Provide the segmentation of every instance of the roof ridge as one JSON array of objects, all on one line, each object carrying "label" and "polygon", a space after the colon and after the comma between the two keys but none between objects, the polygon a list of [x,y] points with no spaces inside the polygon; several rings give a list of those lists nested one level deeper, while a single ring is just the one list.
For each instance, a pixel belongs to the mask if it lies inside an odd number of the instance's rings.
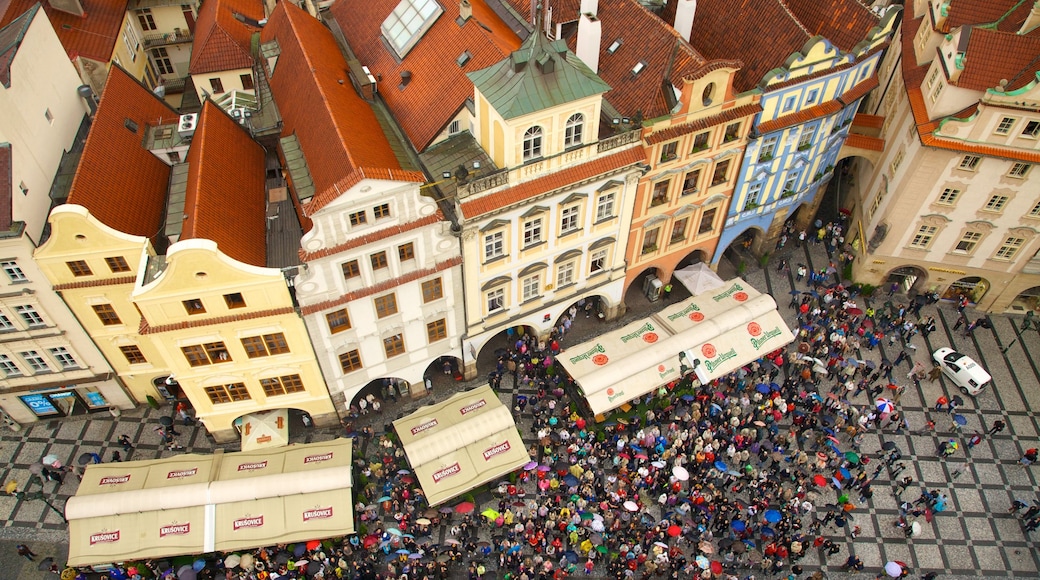
[{"label": "roof ridge", "polygon": [[787,4],[786,0],[776,0],[777,2],[790,17],[793,22],[804,32],[806,33],[809,38],[813,38],[816,35],[809,31],[809,30],[793,12]]}]

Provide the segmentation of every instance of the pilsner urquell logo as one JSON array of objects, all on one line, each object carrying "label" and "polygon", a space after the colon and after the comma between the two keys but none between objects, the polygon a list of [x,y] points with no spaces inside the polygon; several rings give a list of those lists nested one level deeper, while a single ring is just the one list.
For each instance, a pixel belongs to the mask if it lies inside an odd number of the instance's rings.
[{"label": "pilsner urquell logo", "polygon": [[606,391],[608,402],[612,402],[616,399],[624,395],[624,390],[616,391],[612,388],[608,388]]},{"label": "pilsner urquell logo", "polygon": [[438,421],[435,419],[430,419],[430,420],[420,424],[410,429],[410,431],[413,436],[432,428],[438,425]]},{"label": "pilsner urquell logo", "polygon": [[460,413],[463,415],[477,410],[487,405],[485,399],[479,399],[481,400],[472,403],[460,409]]},{"label": "pilsner urquell logo", "polygon": [[258,528],[263,526],[264,522],[264,516],[247,517],[235,520],[233,521],[233,530],[237,530],[245,528]]},{"label": "pilsner urquell logo", "polygon": [[782,333],[781,329],[777,326],[763,334],[760,328],[759,329],[760,336],[753,336],[750,340],[753,347],[757,350],[759,349],[771,339],[781,335]]},{"label": "pilsner urquell logo", "polygon": [[458,474],[461,470],[460,464],[456,462],[452,465],[444,468],[432,474],[432,480],[436,483],[445,478]]},{"label": "pilsner urquell logo", "polygon": [[189,477],[196,475],[198,471],[198,468],[189,468],[191,469],[177,470],[168,472],[167,479],[175,479]]},{"label": "pilsner urquell logo", "polygon": [[114,485],[126,483],[130,480],[131,475],[127,474],[128,475],[116,476],[108,476],[104,477],[99,481],[99,485]]},{"label": "pilsner urquell logo", "polygon": [[[746,293],[742,292],[743,288],[740,284],[735,284],[725,291],[712,297],[712,298],[716,303],[728,297],[732,296],[739,301],[747,300],[748,297]],[[743,296],[736,296],[737,293],[741,294]]]},{"label": "pilsner urquell logo", "polygon": [[507,452],[512,448],[508,440],[500,444],[494,446],[483,451],[483,456],[486,461],[497,455]]},{"label": "pilsner urquell logo", "polygon": [[265,460],[261,462],[253,462],[240,464],[237,469],[239,471],[247,471],[260,470],[266,468],[268,464],[268,460]]},{"label": "pilsner urquell logo", "polygon": [[190,533],[190,522],[186,522],[184,523],[177,523],[160,527],[159,536],[162,537],[173,535],[186,535]]},{"label": "pilsner urquell logo", "polygon": [[106,531],[91,535],[89,539],[90,545],[101,543],[112,543],[120,541],[120,533],[119,529],[114,531]]},{"label": "pilsner urquell logo", "polygon": [[333,517],[333,508],[330,506],[323,508],[319,508],[303,511],[303,520],[304,522],[315,519],[328,519]]},{"label": "pilsner urquell logo", "polygon": [[[680,311],[669,315],[667,317],[669,321],[674,321],[680,318],[690,315],[691,320],[693,320],[692,313],[699,313],[700,309],[696,303],[691,303]],[[700,319],[703,319],[703,315],[701,315]]]},{"label": "pilsner urquell logo", "polygon": [[333,459],[333,452],[328,452],[328,453],[316,455],[306,456],[303,463],[306,464],[327,461]]}]

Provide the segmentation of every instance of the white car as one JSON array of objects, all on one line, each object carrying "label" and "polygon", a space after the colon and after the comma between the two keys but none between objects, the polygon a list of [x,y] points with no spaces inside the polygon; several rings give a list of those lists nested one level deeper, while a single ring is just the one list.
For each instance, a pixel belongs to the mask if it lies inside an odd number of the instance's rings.
[{"label": "white car", "polygon": [[963,393],[975,396],[982,392],[991,382],[993,377],[971,358],[947,347],[943,347],[933,353],[933,359],[943,372]]}]

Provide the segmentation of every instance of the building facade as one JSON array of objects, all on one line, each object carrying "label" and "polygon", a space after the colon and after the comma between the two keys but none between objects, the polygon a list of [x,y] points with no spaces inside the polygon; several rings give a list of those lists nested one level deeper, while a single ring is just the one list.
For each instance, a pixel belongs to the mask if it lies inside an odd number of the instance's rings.
[{"label": "building facade", "polygon": [[[259,22],[267,18],[262,0],[213,0],[200,6],[193,36],[188,71],[199,102],[209,99],[216,101],[226,110],[234,108],[255,108],[255,88],[253,44],[254,38],[258,39],[262,26]],[[236,102],[248,104],[235,106]]]},{"label": "building facade", "polygon": [[141,38],[156,84],[162,86],[163,95],[172,106],[179,108],[189,73],[189,67],[198,11],[198,2],[194,1],[172,3],[165,0],[132,0],[127,9],[141,31]]}]

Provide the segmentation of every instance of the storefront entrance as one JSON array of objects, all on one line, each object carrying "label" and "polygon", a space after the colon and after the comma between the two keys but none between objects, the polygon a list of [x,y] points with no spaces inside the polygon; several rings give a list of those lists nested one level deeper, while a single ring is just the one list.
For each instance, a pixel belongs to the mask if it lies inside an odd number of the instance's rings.
[{"label": "storefront entrance", "polygon": [[978,303],[991,286],[988,281],[979,277],[966,277],[953,282],[946,290],[940,298],[947,300],[957,300],[962,296],[966,296],[971,303]]},{"label": "storefront entrance", "polygon": [[35,392],[19,396],[20,400],[39,418],[72,416],[98,410],[108,409],[110,405],[101,392],[96,387],[82,387],[77,389],[62,388],[49,391]]}]

